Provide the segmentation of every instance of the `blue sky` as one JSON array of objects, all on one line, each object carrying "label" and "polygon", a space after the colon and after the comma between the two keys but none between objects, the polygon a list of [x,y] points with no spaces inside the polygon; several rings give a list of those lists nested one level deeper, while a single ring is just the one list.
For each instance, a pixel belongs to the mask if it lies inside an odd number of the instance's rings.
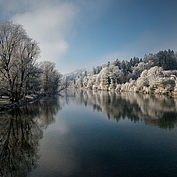
[{"label": "blue sky", "polygon": [[95,65],[98,65],[117,58],[121,59],[129,59],[134,56],[143,57],[145,53],[153,53],[163,49],[172,49],[177,51],[177,25],[176,21],[177,17],[177,0],[92,0],[30,0],[8,0],[4,1],[0,0],[0,9],[1,21],[11,20],[15,22],[23,25],[30,37],[38,41],[41,49],[41,61],[46,60],[50,60],[56,63],[57,68],[60,72],[65,73],[81,68],[90,68]]}]

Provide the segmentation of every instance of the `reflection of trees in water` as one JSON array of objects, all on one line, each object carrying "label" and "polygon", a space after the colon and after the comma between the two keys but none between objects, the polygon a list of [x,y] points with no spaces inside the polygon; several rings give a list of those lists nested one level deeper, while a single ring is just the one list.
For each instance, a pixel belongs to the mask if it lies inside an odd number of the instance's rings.
[{"label": "reflection of trees in water", "polygon": [[40,101],[40,111],[41,109],[40,115],[40,119],[43,126],[43,127],[47,128],[48,125],[52,123],[54,123],[55,119],[55,116],[60,109],[61,111],[61,107],[59,103],[58,97],[53,96],[53,97],[49,99],[47,98],[44,99]]},{"label": "reflection of trees in water", "polygon": [[42,128],[43,126],[47,127],[50,123],[54,121],[54,116],[57,112],[59,110],[59,106],[58,102],[56,98],[50,99],[34,103],[35,104],[29,104],[23,107],[12,110],[4,114],[0,115],[0,176],[7,177],[23,177],[27,176],[27,173],[37,166],[38,161],[39,157],[38,153],[39,147],[39,141],[42,137],[43,133]]},{"label": "reflection of trees in water", "polygon": [[127,93],[123,93],[101,92],[95,92],[90,90],[84,91],[86,90],[78,91],[76,89],[75,93],[76,95],[79,99],[85,106],[89,105],[93,107],[93,109],[99,111],[103,112],[107,115],[109,119],[113,119],[117,121],[119,121],[122,117],[122,119],[127,118],[135,122],[143,119],[145,123],[151,125],[155,125],[162,128],[170,128],[168,129],[174,128],[177,124],[177,100],[172,98],[164,97],[166,96],[144,95]]}]

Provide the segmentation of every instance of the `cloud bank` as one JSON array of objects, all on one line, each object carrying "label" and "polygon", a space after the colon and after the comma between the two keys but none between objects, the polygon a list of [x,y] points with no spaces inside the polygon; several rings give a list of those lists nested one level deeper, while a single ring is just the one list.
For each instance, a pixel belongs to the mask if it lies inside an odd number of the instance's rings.
[{"label": "cloud bank", "polygon": [[31,1],[29,11],[26,11],[22,13],[18,13],[14,15],[11,19],[14,23],[22,24],[24,28],[27,32],[27,34],[38,42],[41,50],[41,56],[40,61],[47,60],[57,62],[60,58],[67,50],[69,46],[68,42],[66,41],[66,37],[72,27],[72,25],[76,18],[78,10],[77,9],[73,4],[69,3],[53,3],[53,4],[47,1],[42,4],[40,2],[40,6],[37,5],[37,2]]}]

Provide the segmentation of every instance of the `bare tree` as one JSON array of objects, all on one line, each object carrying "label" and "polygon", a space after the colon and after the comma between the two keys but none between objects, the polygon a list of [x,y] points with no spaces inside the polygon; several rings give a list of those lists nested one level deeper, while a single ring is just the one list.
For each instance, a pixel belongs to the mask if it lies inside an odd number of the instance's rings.
[{"label": "bare tree", "polygon": [[41,76],[42,80],[42,91],[46,93],[56,93],[58,92],[58,88],[59,84],[61,81],[61,75],[55,68],[55,64],[51,62],[47,61],[46,61],[41,64],[42,74]]},{"label": "bare tree", "polygon": [[[39,76],[39,69],[38,69],[36,61],[39,53],[39,48],[36,42],[28,38],[21,42],[21,43],[18,47],[18,49],[16,53],[17,62],[18,64],[16,69],[17,73],[17,77],[15,87],[15,94],[17,98],[18,99],[22,97],[27,93],[27,89],[31,91],[30,84],[31,79],[34,79]],[[35,85],[35,83],[32,84]]]},{"label": "bare tree", "polygon": [[29,38],[24,30],[21,25],[17,25],[9,22],[0,25],[0,71],[1,77],[4,79],[1,79],[1,91],[2,91],[6,92],[9,96],[11,101],[18,101],[25,93],[25,88],[30,78],[35,76],[37,72],[35,65],[39,54],[39,48],[36,42]]}]

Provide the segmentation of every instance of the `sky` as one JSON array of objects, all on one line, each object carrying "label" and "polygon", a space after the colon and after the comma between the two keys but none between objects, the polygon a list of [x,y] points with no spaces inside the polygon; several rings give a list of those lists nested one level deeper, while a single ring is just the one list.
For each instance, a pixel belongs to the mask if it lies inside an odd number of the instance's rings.
[{"label": "sky", "polygon": [[7,21],[12,21],[18,24],[22,24],[28,35],[39,43],[41,51],[39,62],[40,61],[48,60],[56,63],[56,67],[58,71],[64,74],[82,68],[90,68],[117,59],[124,60],[128,60],[132,57],[143,57],[145,54],[158,52],[159,50],[172,49],[177,51],[177,0],[4,0],[0,0],[0,23]]}]

